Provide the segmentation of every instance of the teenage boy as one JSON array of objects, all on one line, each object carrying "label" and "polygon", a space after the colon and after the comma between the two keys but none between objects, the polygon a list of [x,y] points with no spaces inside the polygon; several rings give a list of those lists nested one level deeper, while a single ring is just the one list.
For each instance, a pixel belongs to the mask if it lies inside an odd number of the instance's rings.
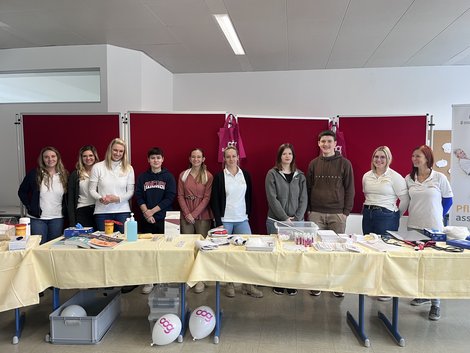
[{"label": "teenage boy", "polygon": [[[336,138],[336,134],[330,130],[325,130],[318,135],[318,145],[320,149],[320,155],[311,161],[308,168],[307,177],[307,189],[309,202],[307,209],[308,219],[316,223],[321,230],[332,230],[337,233],[344,233],[346,226],[346,220],[353,207],[354,199],[354,179],[352,167],[350,161],[343,157],[335,148],[337,143]],[[313,290],[309,294],[316,296],[320,295],[321,291]],[[345,293],[339,292],[332,292],[336,297],[343,297]]]},{"label": "teenage boy", "polygon": [[[174,176],[165,168],[161,167],[164,161],[164,153],[162,149],[158,147],[153,147],[148,152],[149,169],[138,176],[135,193],[137,202],[143,215],[143,220],[140,229],[142,233],[164,234],[166,212],[170,210],[176,195],[176,184]],[[151,292],[154,284],[146,284],[142,290],[143,295]]]}]

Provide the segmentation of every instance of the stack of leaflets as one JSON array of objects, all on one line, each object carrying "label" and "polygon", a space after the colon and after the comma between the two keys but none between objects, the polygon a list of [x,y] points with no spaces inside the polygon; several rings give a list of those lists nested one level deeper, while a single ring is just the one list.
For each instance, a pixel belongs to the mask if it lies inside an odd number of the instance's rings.
[{"label": "stack of leaflets", "polygon": [[64,245],[74,245],[80,248],[91,249],[89,248],[100,249],[111,249],[117,246],[124,239],[120,239],[101,234],[91,233],[93,234],[83,234],[79,236],[76,236],[65,239]]}]

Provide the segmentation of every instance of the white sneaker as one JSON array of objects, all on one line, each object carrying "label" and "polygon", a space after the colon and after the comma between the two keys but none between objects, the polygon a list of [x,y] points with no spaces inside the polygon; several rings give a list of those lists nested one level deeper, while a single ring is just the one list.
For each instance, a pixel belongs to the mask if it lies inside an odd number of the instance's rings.
[{"label": "white sneaker", "polygon": [[205,288],[205,286],[204,282],[199,282],[195,285],[194,289],[194,293],[200,293],[204,292]]},{"label": "white sneaker", "polygon": [[143,294],[149,294],[153,289],[154,285],[152,284],[147,284],[143,286],[141,292]]}]

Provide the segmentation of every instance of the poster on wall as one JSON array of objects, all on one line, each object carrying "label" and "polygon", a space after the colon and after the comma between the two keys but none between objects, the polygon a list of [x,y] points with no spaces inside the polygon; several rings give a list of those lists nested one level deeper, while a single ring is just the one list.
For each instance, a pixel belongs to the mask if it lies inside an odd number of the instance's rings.
[{"label": "poster on wall", "polygon": [[470,105],[453,105],[452,136],[451,176],[451,185],[454,196],[450,219],[450,224],[456,226],[465,226],[470,227],[470,139],[467,137],[470,136]]}]

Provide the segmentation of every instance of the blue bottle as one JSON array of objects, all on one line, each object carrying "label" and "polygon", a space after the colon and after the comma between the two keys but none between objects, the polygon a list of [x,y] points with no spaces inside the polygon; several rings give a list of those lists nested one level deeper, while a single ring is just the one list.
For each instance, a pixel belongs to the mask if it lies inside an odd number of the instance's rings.
[{"label": "blue bottle", "polygon": [[138,238],[137,233],[137,221],[135,221],[133,212],[132,214],[131,212],[131,216],[130,218],[126,220],[124,227],[125,227],[125,234],[128,242],[132,242],[137,241]]}]

